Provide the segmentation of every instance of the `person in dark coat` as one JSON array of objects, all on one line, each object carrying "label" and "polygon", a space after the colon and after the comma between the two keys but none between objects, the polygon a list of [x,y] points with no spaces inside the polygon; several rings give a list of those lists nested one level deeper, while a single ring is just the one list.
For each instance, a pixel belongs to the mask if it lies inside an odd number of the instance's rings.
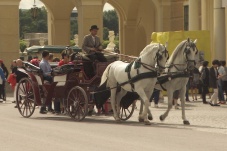
[{"label": "person in dark coat", "polygon": [[204,61],[203,63],[203,67],[201,71],[200,79],[201,83],[201,88],[202,98],[203,104],[208,104],[206,100],[206,94],[209,93],[209,69],[207,67],[209,63],[208,61]]},{"label": "person in dark coat", "polygon": [[212,67],[210,68],[209,79],[209,84],[211,88],[213,88],[214,93],[213,94],[211,97],[210,104],[212,106],[221,106],[217,104],[218,94],[218,90],[217,81],[219,78],[219,76],[217,68],[219,66],[219,62],[218,60],[214,60],[212,63]]}]

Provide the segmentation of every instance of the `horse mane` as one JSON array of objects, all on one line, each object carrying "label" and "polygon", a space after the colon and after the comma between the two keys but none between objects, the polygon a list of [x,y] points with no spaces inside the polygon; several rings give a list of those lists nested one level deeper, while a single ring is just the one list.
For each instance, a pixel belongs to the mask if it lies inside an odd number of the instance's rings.
[{"label": "horse mane", "polygon": [[184,49],[182,49],[186,43],[188,41],[186,40],[183,41],[177,45],[177,46],[168,60],[166,64],[168,65],[172,64],[176,57],[178,53],[179,53]]},{"label": "horse mane", "polygon": [[154,49],[149,49],[151,46],[152,48],[158,45],[158,43],[152,43],[148,45],[140,52],[140,56],[143,56],[145,53],[147,55],[148,52],[152,52],[149,50],[153,50]]}]

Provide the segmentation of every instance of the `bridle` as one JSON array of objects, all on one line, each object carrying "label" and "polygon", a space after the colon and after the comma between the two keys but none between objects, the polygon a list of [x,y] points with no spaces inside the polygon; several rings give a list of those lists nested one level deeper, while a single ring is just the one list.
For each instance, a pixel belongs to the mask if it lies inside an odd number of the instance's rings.
[{"label": "bridle", "polygon": [[[188,57],[188,56],[191,52],[191,48],[192,48],[194,52],[196,48],[196,55],[198,52],[198,50],[196,46],[193,42],[187,43],[189,42],[186,42],[187,44],[184,51],[185,57],[186,57],[186,61],[187,63],[192,62],[195,64],[197,62],[194,60],[190,60]],[[188,64],[187,65],[188,67]]]},{"label": "bridle", "polygon": [[[196,64],[195,58],[194,60],[189,59],[188,55],[191,53],[191,49],[194,49],[192,50],[197,52],[195,54],[199,53],[198,52],[198,50],[195,44],[196,43],[186,41],[185,44],[186,42],[186,46],[183,53],[185,57],[186,61],[185,62],[187,63],[183,64],[170,64],[169,67],[165,67],[168,68],[168,72],[172,67],[174,67],[179,71],[187,71],[191,70],[189,68],[189,63],[191,62],[195,64]],[[188,66],[186,68],[182,70],[177,67],[178,66],[183,66],[186,65]]]},{"label": "bridle", "polygon": [[158,50],[154,59],[156,59],[157,68],[156,66],[154,66],[141,62],[141,58],[136,59],[135,62],[136,64],[140,64],[146,69],[150,71],[155,71],[156,73],[157,69],[158,68],[165,69],[165,67],[160,65],[159,61],[162,60],[163,56],[164,53],[165,57],[167,57],[167,61],[169,57],[169,54],[165,46],[165,49],[162,53],[160,49],[160,47]]},{"label": "bridle", "polygon": [[166,58],[167,56],[167,61],[169,58],[169,54],[165,46],[165,50],[163,52],[162,51],[160,55],[160,50],[161,52],[160,48],[156,54],[156,55],[155,59],[157,60],[157,67],[163,69],[165,69],[165,66],[161,66],[159,62],[160,61],[163,59],[163,54],[164,54]]}]

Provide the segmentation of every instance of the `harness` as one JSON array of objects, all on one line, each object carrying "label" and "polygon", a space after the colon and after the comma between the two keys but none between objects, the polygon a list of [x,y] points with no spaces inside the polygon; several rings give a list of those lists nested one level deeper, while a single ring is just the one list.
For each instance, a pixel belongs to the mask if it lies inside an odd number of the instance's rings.
[{"label": "harness", "polygon": [[[141,58],[137,58],[136,60],[128,64],[125,70],[125,72],[127,72],[128,77],[128,81],[125,82],[118,85],[118,86],[122,86],[126,84],[130,84],[131,86],[132,92],[134,92],[135,87],[134,83],[140,80],[150,78],[154,78],[158,76],[158,74],[155,68],[155,67],[152,66],[144,63],[142,61],[141,63]],[[134,77],[132,77],[130,73],[131,73],[132,66],[134,63],[134,69],[138,70],[137,71],[137,75]],[[139,73],[139,68],[142,66],[146,69],[150,71],[150,72],[143,73]]]},{"label": "harness", "polygon": [[190,77],[190,73],[188,72],[173,72],[171,73],[165,74],[161,76],[158,76],[157,79],[157,83],[155,84],[159,84],[164,91],[167,91],[162,84],[163,84],[171,80],[178,78],[185,78],[183,77],[188,78]]}]

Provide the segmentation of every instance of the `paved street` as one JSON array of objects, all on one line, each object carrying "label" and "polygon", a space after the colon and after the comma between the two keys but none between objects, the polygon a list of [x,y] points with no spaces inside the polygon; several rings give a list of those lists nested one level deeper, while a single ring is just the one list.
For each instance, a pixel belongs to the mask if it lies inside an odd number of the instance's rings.
[{"label": "paved street", "polygon": [[212,107],[208,105],[204,105],[200,102],[187,103],[187,107],[186,115],[191,124],[190,126],[183,126],[181,118],[181,111],[173,109],[170,113],[169,117],[163,122],[159,122],[159,115],[166,110],[166,104],[161,104],[159,109],[154,108],[152,103],[151,108],[154,118],[154,120],[151,125],[147,126],[137,122],[138,109],[136,110],[132,118],[126,122],[116,123],[112,117],[104,116],[96,116],[86,119],[79,123],[72,120],[66,116],[59,116],[51,114],[43,115],[39,114],[38,109],[36,110],[34,115],[31,118],[27,119],[21,117],[18,111],[11,102],[12,98],[8,98],[8,101],[4,104],[0,103],[0,123],[1,127],[0,132],[0,151],[41,151],[45,150],[54,151],[146,151],[150,150],[155,151],[225,151],[227,147],[227,105],[223,105],[222,107]]}]

